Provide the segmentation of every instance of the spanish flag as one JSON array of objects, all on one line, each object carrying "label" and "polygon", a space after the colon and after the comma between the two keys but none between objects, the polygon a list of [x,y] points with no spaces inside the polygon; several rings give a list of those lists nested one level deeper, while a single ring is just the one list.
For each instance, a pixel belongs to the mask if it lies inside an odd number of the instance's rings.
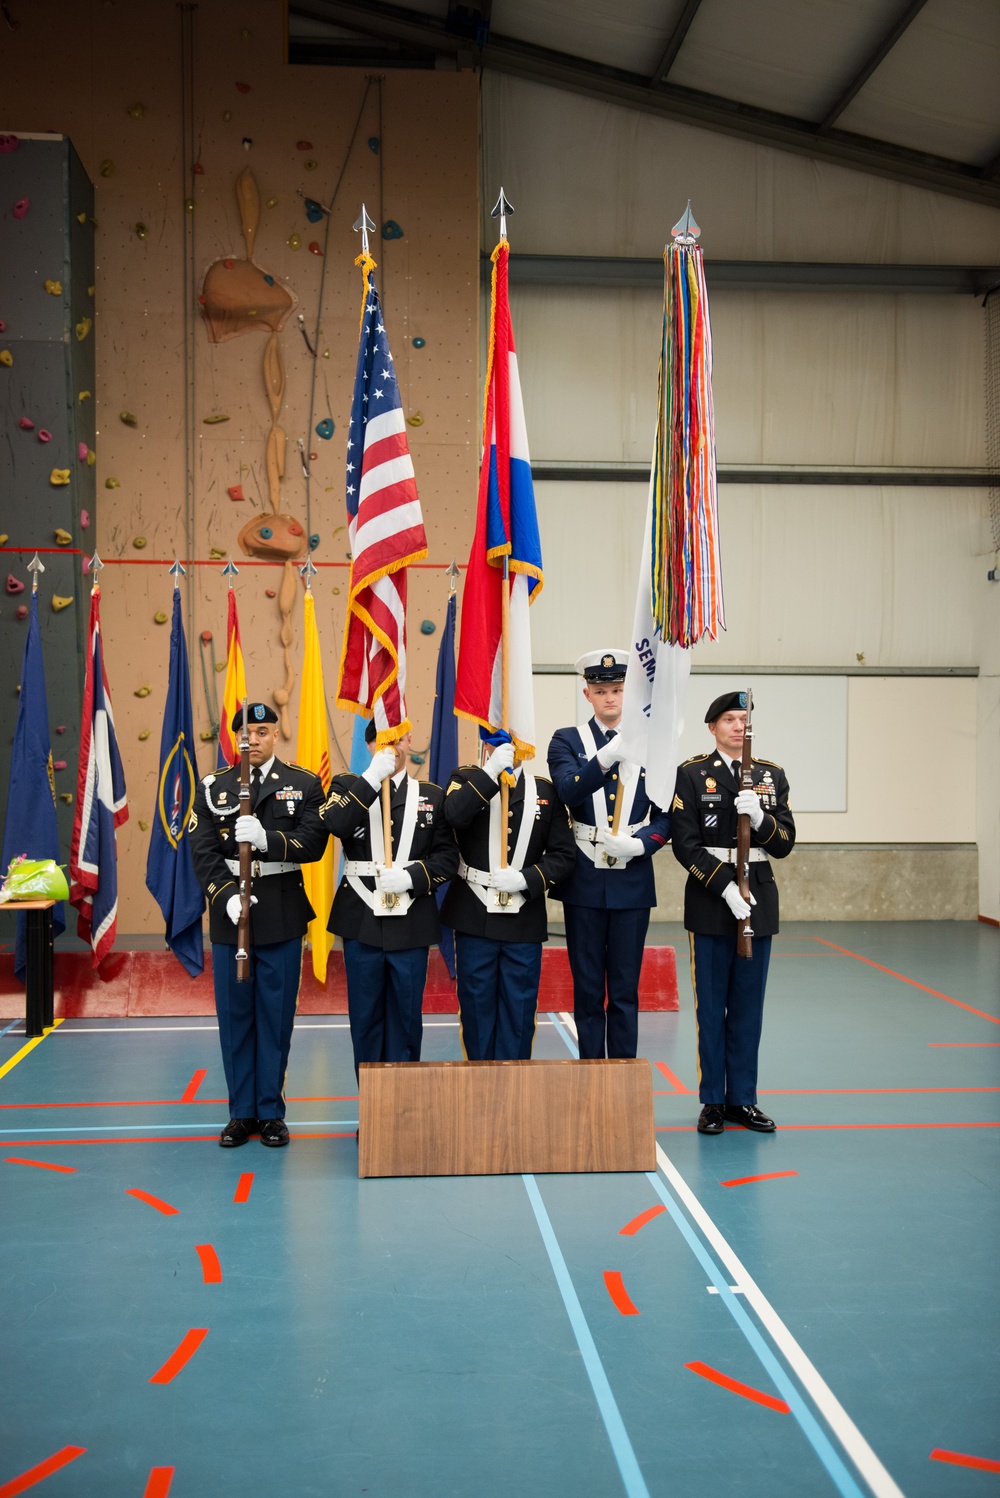
[{"label": "spanish flag", "polygon": [[236,765],[240,759],[239,743],[231,727],[233,720],[247,693],[235,594],[230,583],[228,595],[227,640],[227,662],[222,705],[220,716],[217,769],[223,769],[228,765]]},{"label": "spanish flag", "polygon": [[[327,712],[319,640],[312,593],[307,589],[304,600],[303,630],[304,646],[296,760],[299,765],[319,775],[325,793],[329,791],[331,776]],[[319,983],[325,984],[328,956],[335,938],[326,928],[334,893],[334,852],[331,838],[321,860],[301,866],[306,893],[316,915],[308,928],[314,975]]]}]

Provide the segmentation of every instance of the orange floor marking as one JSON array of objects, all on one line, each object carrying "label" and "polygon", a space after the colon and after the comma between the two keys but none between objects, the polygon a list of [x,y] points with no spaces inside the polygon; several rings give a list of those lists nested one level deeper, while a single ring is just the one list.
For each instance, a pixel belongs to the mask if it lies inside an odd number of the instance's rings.
[{"label": "orange floor marking", "polygon": [[778,1172],[754,1175],[720,1182],[723,1187],[732,1187],[755,1182],[797,1176],[798,1172],[794,1170],[787,1170]]},{"label": "orange floor marking", "polygon": [[929,993],[993,1023],[1000,1025],[1000,1019],[952,997],[931,988],[856,953],[824,939],[814,936],[812,939],[841,953],[847,955],[922,991]]},{"label": "orange floor marking", "polygon": [[0,1487],[0,1498],[14,1498],[86,1452],[87,1448],[76,1446],[66,1446],[39,1464]]},{"label": "orange floor marking", "polygon": [[[930,1459],[980,1470],[1000,1473],[1000,1461],[968,1455],[939,1448],[934,1448],[929,1455]],[[0,1489],[0,1498],[3,1498],[3,1493]]]},{"label": "orange floor marking", "polygon": [[208,1328],[194,1329],[188,1331],[175,1351],[152,1377],[147,1382],[160,1385],[170,1383],[196,1352],[208,1334]]},{"label": "orange floor marking", "polygon": [[[174,1106],[195,1102],[199,1105],[222,1105],[228,1102],[228,1098],[183,1098],[112,1100],[90,1100],[80,1101],[0,1103],[0,1109],[65,1109],[88,1108]],[[316,1101],[358,1101],[358,1094],[308,1097],[287,1097],[285,1102]]]},{"label": "orange floor marking", "polygon": [[17,1157],[6,1157],[5,1163],[13,1163],[63,1173],[75,1173],[77,1168]]},{"label": "orange floor marking", "polygon": [[785,1089],[761,1089],[761,1094],[770,1096],[781,1095],[791,1096],[798,1095],[810,1096],[831,1095],[886,1095],[986,1093],[1000,1092],[1000,1087],[992,1086],[980,1087],[921,1087],[899,1088]]},{"label": "orange floor marking", "polygon": [[1000,1042],[943,1042],[933,1043],[928,1043],[929,1047],[934,1048],[975,1047],[996,1047],[1000,1046]]},{"label": "orange floor marking", "polygon": [[710,1381],[730,1391],[773,1410],[783,1413],[790,1413],[790,1407],[786,1402],[744,1383],[733,1379],[703,1362],[695,1361],[683,1365],[689,1370]]},{"label": "orange floor marking", "polygon": [[647,1209],[634,1218],[619,1230],[619,1235],[633,1236],[647,1223],[659,1215],[666,1212],[666,1207],[660,1203]]},{"label": "orange floor marking", "polygon": [[666,1064],[662,1062],[656,1062],[655,1065],[660,1072],[671,1084],[676,1093],[681,1094],[689,1095],[689,1090]]},{"label": "orange floor marking", "polygon": [[618,1311],[623,1315],[636,1315],[641,1314],[625,1290],[621,1273],[617,1271],[605,1271],[603,1276],[607,1291]]},{"label": "orange floor marking", "polygon": [[125,1193],[146,1204],[151,1206],[164,1215],[178,1215],[179,1209],[157,1197],[137,1188],[128,1189]]},{"label": "orange floor marking", "polygon": [[196,1095],[207,1074],[207,1069],[195,1070],[179,1101],[183,1104],[191,1103],[195,1101]]},{"label": "orange floor marking", "polygon": [[151,1471],[144,1491],[143,1498],[168,1498],[170,1488],[175,1469],[174,1467],[153,1467]]},{"label": "orange floor marking", "polygon": [[240,1175],[236,1191],[233,1198],[233,1203],[244,1203],[248,1200],[254,1179],[254,1172],[248,1172]]},{"label": "orange floor marking", "polygon": [[[1000,1127],[1000,1120],[956,1122],[904,1123],[813,1124],[794,1124],[782,1123],[779,1127],[779,1131],[800,1130],[867,1130],[953,1128],[992,1128]],[[655,1125],[655,1132],[679,1132],[695,1130],[696,1125]],[[64,1142],[69,1143],[74,1141],[46,1141],[46,1146],[52,1143]]]},{"label": "orange floor marking", "polygon": [[[131,1136],[88,1138],[44,1139],[44,1147],[80,1145],[143,1144],[207,1142],[218,1144],[218,1132],[206,1135],[156,1136],[135,1137]],[[355,1130],[307,1133],[293,1132],[292,1139],[356,1139]],[[41,1147],[40,1140],[30,1139],[5,1141],[5,1147]]]},{"label": "orange floor marking", "polygon": [[201,1262],[204,1283],[222,1283],[223,1277],[221,1265],[214,1247],[208,1243],[194,1246]]}]

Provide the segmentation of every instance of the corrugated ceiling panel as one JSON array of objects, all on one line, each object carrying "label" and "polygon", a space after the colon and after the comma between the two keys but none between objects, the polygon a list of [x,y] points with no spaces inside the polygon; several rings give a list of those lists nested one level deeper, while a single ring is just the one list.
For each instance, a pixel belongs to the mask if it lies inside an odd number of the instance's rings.
[{"label": "corrugated ceiling panel", "polygon": [[612,5],[606,0],[494,0],[490,29],[495,33],[646,76],[652,72],[663,53],[668,38],[683,8],[683,0],[632,0],[626,5]]}]

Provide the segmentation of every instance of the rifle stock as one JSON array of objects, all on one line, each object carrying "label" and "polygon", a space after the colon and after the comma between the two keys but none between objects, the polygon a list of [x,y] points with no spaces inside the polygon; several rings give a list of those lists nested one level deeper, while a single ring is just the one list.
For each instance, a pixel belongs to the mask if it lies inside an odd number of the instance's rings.
[{"label": "rifle stock", "polygon": [[[250,943],[250,923],[252,872],[252,848],[250,842],[241,842],[239,846],[240,912],[237,928],[236,976],[238,982],[248,982],[250,977],[249,949]],[[250,748],[247,719],[247,698],[243,699],[242,735],[240,742],[240,768],[239,815],[250,815]]]},{"label": "rifle stock", "polygon": [[[737,815],[737,842],[736,851],[739,893],[746,902],[750,904],[749,871],[749,862],[751,827],[749,815]],[[747,694],[746,723],[742,748],[740,782],[740,790],[753,790],[752,757],[752,693],[748,687]],[[738,958],[752,959],[752,940],[751,915],[738,922],[737,946],[736,951]]]}]

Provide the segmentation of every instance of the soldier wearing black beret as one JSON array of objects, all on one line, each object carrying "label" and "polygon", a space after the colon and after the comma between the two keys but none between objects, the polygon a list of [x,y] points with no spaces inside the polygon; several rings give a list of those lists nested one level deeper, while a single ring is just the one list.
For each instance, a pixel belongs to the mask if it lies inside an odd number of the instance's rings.
[{"label": "soldier wearing black beret", "polygon": [[[788,803],[788,782],[780,765],[755,757],[752,761],[754,790],[740,791],[741,760],[746,719],[746,693],[728,692],[714,699],[704,719],[715,741],[715,751],[692,758],[679,767],[671,813],[672,845],[675,857],[688,872],[684,901],[684,924],[690,935],[698,1040],[700,1115],[697,1128],[704,1134],[722,1134],[727,1120],[758,1132],[774,1132],[775,1123],[757,1107],[757,1060],[771,939],[778,930],[778,894],[770,859],[787,857],[795,843],[795,826]],[[739,894],[736,861],[737,815],[750,815],[749,906]],[[752,959],[736,957],[737,922],[752,915]]]},{"label": "soldier wearing black beret", "polygon": [[[322,783],[314,773],[276,758],[278,716],[267,704],[256,702],[247,708],[251,771],[251,815],[239,815],[240,765],[204,777],[197,789],[188,830],[196,875],[208,897],[215,997],[229,1098],[230,1120],[220,1135],[220,1145],[230,1148],[244,1144],[258,1131],[262,1144],[276,1148],[289,1143],[283,1091],[301,974],[302,939],[314,914],[304,889],[300,866],[321,858],[329,836],[321,821]],[[239,843],[251,842],[254,852],[250,930],[250,979],[242,984],[236,981],[237,924],[240,912]],[[234,733],[243,727],[242,707],[232,720]]]}]

